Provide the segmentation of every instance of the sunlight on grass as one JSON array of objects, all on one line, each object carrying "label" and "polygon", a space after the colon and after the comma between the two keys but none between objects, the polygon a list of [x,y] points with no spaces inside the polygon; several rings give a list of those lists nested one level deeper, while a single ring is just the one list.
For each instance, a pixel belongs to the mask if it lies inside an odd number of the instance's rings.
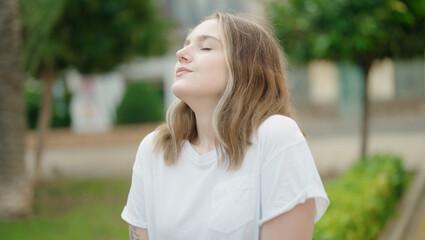
[{"label": "sunlight on grass", "polygon": [[[130,184],[130,180],[110,180],[58,180],[44,183],[35,189],[34,214],[27,219],[8,223],[0,222],[0,240],[20,240],[24,239],[37,240],[95,240],[100,239],[105,240],[128,239],[128,225],[120,217],[121,212],[125,204]],[[408,188],[413,178],[414,172],[407,172],[404,185]],[[324,180],[328,183],[339,179],[338,176]]]},{"label": "sunlight on grass", "polygon": [[35,190],[35,201],[34,214],[27,219],[8,223],[0,223],[0,239],[15,240],[27,239],[42,240],[54,240],[58,239],[67,240],[120,239],[124,239],[128,238],[128,231],[127,224],[120,217],[121,212],[126,200],[130,184],[129,180],[61,180],[57,181],[44,183]]}]

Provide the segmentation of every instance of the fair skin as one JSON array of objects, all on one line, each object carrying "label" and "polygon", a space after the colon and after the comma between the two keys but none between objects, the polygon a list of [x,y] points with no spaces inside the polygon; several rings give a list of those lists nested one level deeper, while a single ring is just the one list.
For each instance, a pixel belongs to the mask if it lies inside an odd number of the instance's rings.
[{"label": "fair skin", "polygon": [[261,240],[311,240],[313,235],[314,224],[315,204],[314,199],[308,199],[305,203],[299,204],[289,211],[274,218],[266,222],[262,225],[261,234]]},{"label": "fair skin", "polygon": [[[213,19],[205,21],[197,26],[189,35],[182,49],[177,52],[178,61],[175,67],[175,82],[172,87],[172,91],[176,96],[184,101],[195,112],[198,136],[195,140],[191,142],[192,147],[200,154],[206,153],[215,149],[215,135],[212,125],[212,120],[213,112],[226,85],[228,75],[228,71],[225,61],[223,43],[219,33],[219,28],[218,21]],[[314,219],[315,204],[313,199],[309,199],[304,203],[298,205],[291,210],[272,219],[264,223],[261,230],[261,239],[264,240],[301,240],[312,239]],[[145,240],[149,239],[146,229],[138,228],[130,225],[129,230],[130,236],[130,240]]]},{"label": "fair skin", "polygon": [[172,91],[176,96],[184,101],[195,112],[198,136],[195,140],[191,142],[192,146],[200,155],[215,149],[215,135],[212,125],[212,120],[213,112],[221,94],[225,87],[228,75],[228,71],[225,62],[224,51],[222,41],[219,33],[217,20],[207,20],[200,24],[194,29],[190,33],[182,49],[176,52],[178,60],[175,67],[175,81],[172,87]]},{"label": "fair skin", "polygon": [[131,225],[129,225],[129,239],[132,240],[149,240],[148,233],[147,229],[135,227]]}]

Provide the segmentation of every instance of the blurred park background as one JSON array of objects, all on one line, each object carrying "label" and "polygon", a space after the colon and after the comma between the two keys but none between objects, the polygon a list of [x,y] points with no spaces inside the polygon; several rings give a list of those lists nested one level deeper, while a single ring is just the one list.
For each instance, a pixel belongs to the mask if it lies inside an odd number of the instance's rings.
[{"label": "blurred park background", "polygon": [[286,68],[294,106],[294,117],[304,132],[329,195],[331,206],[321,221],[316,225],[314,239],[425,239],[425,1],[407,0],[348,1],[344,0],[136,0],[1,0],[0,5],[0,239],[127,239],[127,225],[119,218],[130,186],[131,169],[138,145],[143,137],[164,121],[166,109],[176,99],[170,91],[174,76],[175,53],[182,45],[189,30],[205,17],[218,10],[254,15],[260,21],[270,23],[281,43],[288,60]]}]

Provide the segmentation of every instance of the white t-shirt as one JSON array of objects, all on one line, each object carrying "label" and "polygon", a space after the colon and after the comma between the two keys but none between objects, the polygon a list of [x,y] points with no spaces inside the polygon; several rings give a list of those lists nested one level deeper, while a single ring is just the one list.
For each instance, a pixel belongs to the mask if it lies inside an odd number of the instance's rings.
[{"label": "white t-shirt", "polygon": [[290,118],[280,115],[274,115],[263,121],[258,130],[258,139],[254,133],[251,138],[252,144],[248,147],[241,167],[236,171],[227,171],[222,165],[218,165],[216,150],[199,155],[186,140],[176,165],[168,166],[164,162],[162,153],[153,154],[153,146],[154,132],[145,137],[139,147],[133,169],[132,181],[127,203],[122,213],[122,218],[131,225],[141,228],[148,228],[149,240],[259,240],[260,228],[263,223],[289,210],[310,198],[314,198],[316,207],[315,222],[319,220],[330,204],[307,143],[297,124]]}]

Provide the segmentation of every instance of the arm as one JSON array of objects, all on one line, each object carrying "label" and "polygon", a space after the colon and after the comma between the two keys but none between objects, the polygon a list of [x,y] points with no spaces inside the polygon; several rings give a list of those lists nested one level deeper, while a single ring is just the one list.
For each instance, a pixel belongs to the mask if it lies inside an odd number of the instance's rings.
[{"label": "arm", "polygon": [[315,208],[315,204],[314,199],[309,199],[303,203],[296,206],[291,210],[276,217],[264,223],[262,227],[261,240],[311,240],[313,235],[314,221]]},{"label": "arm", "polygon": [[149,240],[147,229],[135,227],[131,225],[129,225],[129,239],[132,240]]}]

